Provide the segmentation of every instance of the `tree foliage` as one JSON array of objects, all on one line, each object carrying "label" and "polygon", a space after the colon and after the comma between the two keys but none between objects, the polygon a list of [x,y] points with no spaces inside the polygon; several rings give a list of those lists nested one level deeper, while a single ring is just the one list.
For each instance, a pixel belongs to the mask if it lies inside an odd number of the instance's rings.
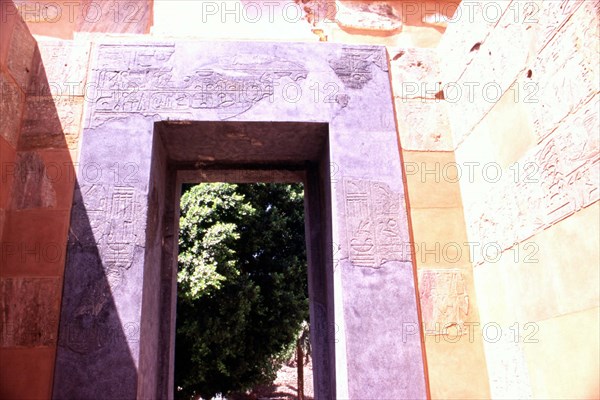
[{"label": "tree foliage", "polygon": [[308,320],[308,302],[304,228],[303,190],[301,185],[263,184],[241,185],[218,183],[208,183],[187,188],[181,199],[181,214],[180,224],[175,383],[177,398],[188,398],[196,394],[208,399],[218,393],[224,394],[248,389],[257,384],[271,382],[285,352],[294,342],[303,321]]}]

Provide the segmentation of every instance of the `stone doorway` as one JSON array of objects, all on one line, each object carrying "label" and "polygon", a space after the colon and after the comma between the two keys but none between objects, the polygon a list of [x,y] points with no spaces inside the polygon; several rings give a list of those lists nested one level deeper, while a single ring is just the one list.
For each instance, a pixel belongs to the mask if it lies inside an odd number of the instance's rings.
[{"label": "stone doorway", "polygon": [[170,315],[169,323],[161,326],[161,348],[166,351],[161,355],[163,370],[159,375],[170,379],[158,389],[163,392],[162,399],[172,395],[174,359],[173,361],[176,294],[177,246],[180,192],[183,184],[210,182],[243,183],[265,182],[276,183],[303,183],[305,191],[305,223],[308,270],[310,320],[313,321],[311,335],[315,392],[319,398],[335,398],[335,361],[334,344],[335,326],[332,315],[326,311],[333,309],[333,270],[328,267],[327,259],[333,259],[331,241],[331,219],[329,187],[328,126],[322,123],[275,123],[253,122],[248,123],[220,122],[182,123],[158,123],[156,128],[166,148],[168,163],[167,169],[172,172],[166,181],[174,181],[175,198],[173,202],[169,197],[165,203],[175,204],[176,209],[167,210],[166,220],[174,225],[173,250],[164,261],[163,268],[167,269],[161,293],[168,293],[169,298],[161,299],[162,310],[161,315]]},{"label": "stone doorway", "polygon": [[54,398],[108,397],[113,398],[169,398],[172,381],[176,251],[177,189],[181,183],[216,180],[235,182],[260,180],[273,182],[304,181],[306,192],[311,320],[320,322],[312,337],[315,348],[315,398],[422,398],[427,396],[416,300],[414,267],[410,246],[404,187],[385,50],[380,47],[302,44],[177,42],[169,43],[102,44],[96,48],[92,65],[94,92],[86,106],[86,119],[71,218],[54,384]]}]

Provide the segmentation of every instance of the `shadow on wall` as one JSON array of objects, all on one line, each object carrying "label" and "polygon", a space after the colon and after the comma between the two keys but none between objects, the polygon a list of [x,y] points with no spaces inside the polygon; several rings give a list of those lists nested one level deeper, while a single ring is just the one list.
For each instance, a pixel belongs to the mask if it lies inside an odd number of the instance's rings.
[{"label": "shadow on wall", "polygon": [[[85,392],[91,380],[103,382],[104,396],[110,397],[120,386],[137,379],[137,369],[129,350],[128,329],[137,329],[121,323],[108,287],[111,283],[110,260],[101,260],[95,238],[91,235],[92,224],[100,222],[81,200],[81,189],[86,183],[77,181],[71,154],[76,152],[77,140],[67,133],[71,129],[79,130],[79,121],[73,116],[72,107],[82,106],[82,98],[76,95],[62,96],[51,92],[53,85],[61,82],[51,82],[44,67],[40,50],[10,1],[2,1],[2,62],[0,66],[2,112],[13,110],[3,126],[0,144],[3,192],[7,190],[6,219],[1,227],[0,303],[0,399],[51,398],[54,377],[54,398],[98,397],[98,392]],[[96,360],[104,353],[110,354],[100,366]],[[112,371],[113,381],[102,378],[108,370]],[[70,214],[75,223],[67,235]],[[57,364],[55,379],[54,374],[56,353]]]},{"label": "shadow on wall", "polygon": [[[77,181],[71,215],[71,226],[69,231],[59,340],[54,383],[54,398],[60,399],[97,397],[99,390],[105,398],[135,398],[137,385],[137,369],[130,350],[128,339],[138,340],[139,326],[135,323],[129,324],[121,321],[111,293],[118,287],[122,279],[119,251],[126,251],[127,243],[117,243],[113,259],[101,258],[93,228],[108,223],[105,210],[96,207],[107,204],[108,200],[101,191],[95,196],[89,192],[99,188]],[[90,380],[94,380],[94,385],[89,385]],[[120,232],[110,232],[116,235]]]}]

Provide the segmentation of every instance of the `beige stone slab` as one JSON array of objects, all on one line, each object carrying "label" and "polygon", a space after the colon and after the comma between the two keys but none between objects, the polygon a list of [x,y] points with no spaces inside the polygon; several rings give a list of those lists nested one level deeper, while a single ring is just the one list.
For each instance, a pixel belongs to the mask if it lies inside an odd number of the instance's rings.
[{"label": "beige stone slab", "polygon": [[536,335],[537,329],[535,324],[523,325],[513,324],[509,326],[501,326],[495,322],[491,321],[481,325],[490,387],[491,398],[506,399],[532,399],[529,369],[525,359],[524,350],[525,346],[535,346],[539,339]]},{"label": "beige stone slab", "polygon": [[452,134],[448,118],[446,102],[435,100],[413,99],[407,99],[400,97],[395,97],[396,113],[402,148],[406,150],[427,151],[453,151]]},{"label": "beige stone slab", "polygon": [[538,329],[535,336],[538,342],[524,346],[524,351],[531,378],[533,398],[540,399],[591,399],[600,397],[598,378],[600,373],[599,358],[600,351],[598,338],[600,334],[599,329],[600,323],[599,319],[600,311],[597,306],[584,311],[542,321],[537,324]]},{"label": "beige stone slab", "polygon": [[417,98],[424,98],[435,99],[436,94],[441,90],[438,52],[434,49],[407,48],[399,47],[388,47],[393,90],[395,96],[405,100]]},{"label": "beige stone slab", "polygon": [[[461,399],[475,399],[490,398],[487,370],[483,348],[482,334],[479,328],[474,326],[472,332],[461,337],[427,336],[425,340],[426,353],[428,362],[428,375],[430,386],[431,399]],[[458,382],[468,382],[468,384],[458,384]]]},{"label": "beige stone slab", "polygon": [[[598,239],[600,235],[598,223],[600,216],[600,203],[596,203],[576,213],[570,217],[534,236],[530,240],[538,246],[539,250],[535,255],[543,269],[542,273],[554,277],[555,290],[551,293],[542,291],[538,288],[540,303],[551,302],[550,297],[556,300],[556,308],[553,315],[563,314],[575,312],[597,305],[600,298],[600,290],[598,286],[600,279],[600,272],[598,266],[600,255],[598,247]],[[532,248],[526,253],[530,254],[537,249]],[[530,320],[536,316],[528,316]]]},{"label": "beige stone slab", "polygon": [[403,159],[408,189],[408,195],[411,209],[440,208],[461,208],[462,204],[458,174],[460,166],[456,164],[453,152],[431,151],[411,151],[403,150]]},{"label": "beige stone slab", "polygon": [[505,267],[505,264],[497,262],[478,266],[473,269],[474,279],[481,325],[485,324],[489,322],[493,322],[505,327],[510,326],[517,321],[517,316],[516,312],[518,299],[512,296],[509,289],[511,285],[511,277]]},{"label": "beige stone slab", "polygon": [[503,326],[510,326],[515,323],[523,324],[534,323],[563,314],[576,312],[595,306],[600,296],[597,282],[600,280],[597,261],[600,257],[597,244],[599,235],[597,223],[599,216],[598,203],[585,209],[507,250],[496,259],[489,258],[486,262],[474,269],[476,287],[480,309],[483,321],[494,321]]},{"label": "beige stone slab", "polygon": [[[415,245],[415,258],[418,266],[425,265],[435,267],[469,268],[471,264],[469,260],[469,246],[465,244],[467,240],[462,210],[458,208],[429,208],[427,209],[412,209],[411,214],[413,234]],[[430,221],[436,220],[435,225]]]},{"label": "beige stone slab", "polygon": [[459,164],[476,161],[479,172],[473,182],[461,179],[461,191],[466,212],[466,220],[471,240],[483,242],[498,242],[504,250],[515,244],[529,238],[542,229],[553,225],[583,208],[597,201],[600,195],[597,183],[600,179],[598,170],[600,141],[597,134],[600,129],[596,110],[600,96],[596,98],[567,119],[543,142],[528,150],[516,163],[505,168],[495,161],[493,147],[478,134],[469,138],[468,148],[459,147],[456,153]]},{"label": "beige stone slab", "polygon": [[[492,161],[496,162],[504,168],[508,168],[523,157],[527,152],[537,144],[529,117],[526,111],[527,92],[526,85],[522,83],[507,91],[499,100],[471,135],[483,135],[490,149],[494,152]],[[479,149],[470,148],[467,152],[475,152]]]}]

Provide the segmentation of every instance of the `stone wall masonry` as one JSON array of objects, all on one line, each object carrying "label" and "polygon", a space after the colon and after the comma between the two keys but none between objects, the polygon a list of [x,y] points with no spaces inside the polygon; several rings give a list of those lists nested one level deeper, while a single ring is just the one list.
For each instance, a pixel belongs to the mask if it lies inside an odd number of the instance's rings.
[{"label": "stone wall masonry", "polygon": [[[49,398],[51,394],[61,300],[67,229],[74,185],[73,161],[64,137],[65,131],[77,132],[79,128],[76,113],[71,110],[58,115],[55,103],[49,92],[37,92],[36,88],[50,88],[50,82],[40,56],[40,49],[11,1],[3,1],[0,5],[0,135],[0,252],[0,398]],[[64,82],[59,73],[65,70],[67,61],[55,59],[53,81]],[[72,122],[70,129],[60,122],[70,118]],[[87,66],[84,62],[78,73],[85,73]]]},{"label": "stone wall masonry", "polygon": [[[504,170],[496,169],[489,175],[487,184],[480,186],[467,183],[463,185],[463,200],[466,208],[469,238],[478,243],[497,243],[502,252],[528,239],[541,230],[545,229],[599,200],[600,195],[597,184],[600,178],[598,170],[599,156],[598,129],[599,123],[597,110],[600,106],[600,96],[598,96],[565,120],[545,141],[530,150],[510,168]],[[475,252],[475,266],[484,261],[482,252]],[[482,188],[491,186],[495,188],[493,192],[481,192]],[[464,152],[459,148],[457,155],[466,159],[468,153]]]},{"label": "stone wall masonry", "polygon": [[[443,81],[458,165],[462,172],[460,184],[469,241],[476,247],[472,254],[476,287],[485,339],[484,344],[492,398],[585,398],[597,396],[597,383],[589,377],[589,371],[598,369],[597,361],[584,368],[576,367],[570,357],[587,357],[576,349],[574,354],[565,346],[555,346],[555,332],[571,332],[565,321],[579,318],[583,327],[595,322],[589,315],[600,297],[597,285],[587,283],[598,279],[597,254],[597,217],[600,150],[598,110],[600,106],[599,60],[600,48],[598,24],[599,1],[569,1],[503,2],[501,18],[487,18],[484,11],[471,26],[476,28],[471,37],[467,22],[460,21],[450,26],[439,50],[442,68],[447,71]],[[597,329],[577,339],[577,346],[589,347],[597,357]],[[545,349],[564,358],[560,365],[549,363],[540,350]],[[577,388],[569,387],[568,380],[560,378],[564,373],[580,383]],[[456,86],[463,94],[456,96]]]},{"label": "stone wall masonry", "polygon": [[90,43],[79,41],[41,40],[38,44],[39,50],[36,55],[32,71],[35,75],[28,89],[20,148],[24,150],[47,149],[58,149],[66,147],[75,155],[79,140],[85,99],[85,95],[89,95],[90,87],[86,86],[90,48]]},{"label": "stone wall masonry", "polygon": [[389,48],[392,83],[397,121],[401,144],[403,150],[418,151],[448,151],[453,149],[452,140],[446,105],[443,101],[443,92],[440,77],[439,61],[437,51],[432,49]]},{"label": "stone wall masonry", "polygon": [[[479,321],[471,263],[462,245],[467,239],[460,192],[459,180],[440,179],[441,167],[455,161],[447,107],[442,90],[440,64],[437,50],[431,49],[389,48],[389,56],[397,122],[406,176],[415,254],[418,274],[421,319],[424,332],[430,390],[431,397],[435,399],[473,399],[490,397],[482,341],[473,328]],[[470,385],[455,385],[457,381],[470,380]],[[481,372],[475,377],[470,373],[471,368]],[[464,363],[470,367],[455,367]]]},{"label": "stone wall masonry", "polygon": [[113,1],[80,1],[72,2],[63,0],[47,3],[28,0],[14,0],[15,8],[12,12],[27,23],[28,28],[34,35],[49,36],[69,40],[73,39],[77,32],[111,33],[126,34],[144,34],[148,33],[153,21],[153,1],[145,0],[134,0],[125,2]]},{"label": "stone wall masonry", "polygon": [[[532,120],[541,139],[555,128],[570,110],[564,107],[576,107],[587,102],[593,95],[593,88],[598,88],[598,22],[595,17],[599,6],[597,1],[584,1],[575,0],[566,2],[543,1],[524,4],[517,2],[489,2],[503,6],[503,12],[501,18],[493,18],[482,11],[481,15],[464,10],[455,23],[451,24],[439,49],[442,71],[450,71],[455,68],[456,72],[444,72],[442,81],[446,100],[452,104],[451,121],[455,146],[459,145],[489,111],[504,93],[513,92],[516,101],[531,105]],[[471,36],[463,34],[468,26],[485,25]],[[484,3],[464,2],[469,4],[473,3],[474,10],[486,10]],[[558,92],[563,101],[552,101]],[[467,54],[465,49],[471,41],[473,46]]]},{"label": "stone wall masonry", "polygon": [[[86,103],[83,141],[68,244],[64,295],[54,389],[54,397],[85,397],[102,390],[118,397],[140,394],[142,382],[154,387],[166,379],[150,376],[157,372],[149,361],[158,355],[145,347],[159,331],[150,321],[159,317],[157,300],[142,291],[144,282],[151,286],[157,281],[146,261],[158,242],[149,238],[154,234],[147,220],[151,186],[150,163],[155,137],[155,121],[175,126],[165,130],[161,137],[171,161],[197,168],[212,162],[275,164],[313,160],[306,131],[277,131],[276,123],[328,123],[328,143],[319,152],[318,165],[337,165],[336,179],[316,191],[331,192],[331,201],[325,196],[318,203],[331,203],[321,211],[332,218],[313,218],[332,232],[332,241],[339,244],[338,267],[334,270],[326,259],[321,267],[325,276],[317,284],[330,289],[312,302],[311,314],[319,322],[336,320],[345,329],[336,331],[346,346],[335,346],[330,332],[316,333],[319,346],[349,353],[334,359],[341,374],[336,379],[325,374],[333,368],[332,353],[326,349],[318,364],[324,373],[318,376],[316,392],[329,399],[336,389],[350,398],[379,397],[420,398],[426,395],[421,346],[420,331],[404,332],[406,324],[418,324],[413,256],[401,246],[408,241],[408,217],[395,127],[386,52],[383,47],[365,46],[258,43],[151,42],[117,41],[97,44],[92,52],[91,82],[96,86],[94,101]],[[132,177],[124,170],[114,176],[114,164],[134,164],[138,169]],[[243,124],[269,121],[269,128],[261,128],[259,137]],[[91,180],[85,165],[94,165],[106,173]],[[104,371],[105,380],[90,383],[88,377],[94,371]],[[219,129],[218,121],[236,122]],[[165,388],[143,388],[145,394]],[[225,131],[230,147],[220,136]],[[407,332],[406,341],[397,340]],[[324,237],[318,247],[326,246]],[[313,252],[323,251],[311,246]]]}]

